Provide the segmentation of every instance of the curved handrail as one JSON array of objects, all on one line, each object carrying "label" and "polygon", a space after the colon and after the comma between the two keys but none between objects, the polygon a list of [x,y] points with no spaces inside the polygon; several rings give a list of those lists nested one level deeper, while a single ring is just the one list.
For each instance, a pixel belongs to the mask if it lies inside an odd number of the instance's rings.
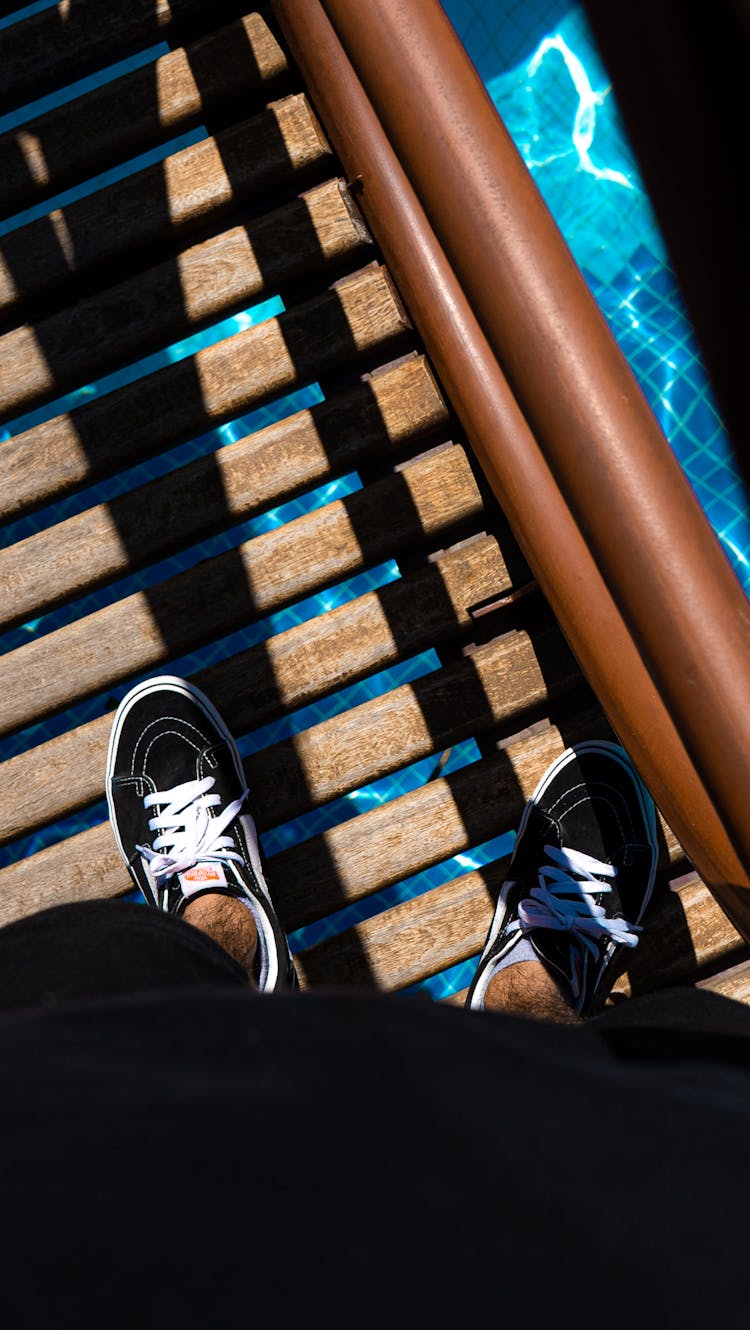
[{"label": "curved handrail", "polygon": [[[362,206],[458,414],[526,554],[609,718],[632,754],[674,830],[723,905],[745,933],[750,932],[750,883],[677,731],[553,475],[443,251],[319,0],[273,0],[273,7],[327,129],[349,175],[360,178]],[[347,0],[341,7],[367,30],[368,16],[379,19],[402,5],[385,3],[372,7]],[[422,136],[439,135],[430,104],[421,116]],[[431,60],[428,73],[444,96],[450,95],[440,68]],[[338,0],[326,0],[331,12],[339,10]],[[606,414],[607,406],[598,401],[595,411]],[[420,0],[419,12],[433,9]],[[659,434],[661,449],[669,447]]]},{"label": "curved handrail", "polygon": [[746,810],[750,784],[750,606],[693,493],[545,205],[438,0],[325,0],[325,6],[516,396],[745,867],[750,867],[750,819]]}]

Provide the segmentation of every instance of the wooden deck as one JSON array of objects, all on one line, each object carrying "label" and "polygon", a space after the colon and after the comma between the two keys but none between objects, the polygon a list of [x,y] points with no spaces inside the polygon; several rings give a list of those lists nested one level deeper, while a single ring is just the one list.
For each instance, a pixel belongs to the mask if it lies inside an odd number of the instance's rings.
[{"label": "wooden deck", "polygon": [[[295,930],[509,831],[546,765],[570,742],[609,730],[539,594],[461,433],[289,59],[265,16],[225,5],[111,5],[108,22],[63,24],[57,7],[0,32],[7,93],[17,104],[166,37],[171,53],[0,136],[3,214],[10,215],[203,123],[209,136],[0,238],[0,410],[7,421],[257,302],[281,294],[285,312],[33,427],[2,444],[0,518],[5,524],[49,506],[53,521],[0,551],[0,627],[4,633],[350,471],[361,474],[363,488],[22,644],[0,657],[0,736],[7,737],[114,689],[111,706],[129,683],[266,615],[392,558],[402,578],[305,621],[194,675],[239,735],[433,647],[441,668],[314,725],[245,761],[257,822],[264,831],[434,754],[434,779],[274,857],[271,876],[285,925]],[[470,958],[481,949],[506,864],[500,860],[384,911],[299,956],[304,983],[403,989]],[[619,993],[695,978],[745,1000],[750,994],[745,946],[663,825],[661,873],[651,924]],[[25,748],[3,764],[0,843],[9,845],[101,801],[110,714],[102,714]],[[0,922],[67,900],[117,896],[131,888],[105,821],[0,868]],[[141,486],[64,518],[63,501],[76,492],[310,383],[320,383],[325,400]],[[446,776],[437,760],[458,742],[475,738],[482,758]]]}]

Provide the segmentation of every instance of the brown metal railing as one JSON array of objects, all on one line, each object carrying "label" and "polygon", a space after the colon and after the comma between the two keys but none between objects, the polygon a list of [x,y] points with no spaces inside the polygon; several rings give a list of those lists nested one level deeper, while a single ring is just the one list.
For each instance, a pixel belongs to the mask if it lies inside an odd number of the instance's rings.
[{"label": "brown metal railing", "polygon": [[696,500],[444,13],[433,0],[272,0],[274,10],[349,177],[358,180],[360,203],[483,467],[590,682],[687,852],[739,928],[750,936],[750,824],[744,811],[750,764],[750,610]]}]

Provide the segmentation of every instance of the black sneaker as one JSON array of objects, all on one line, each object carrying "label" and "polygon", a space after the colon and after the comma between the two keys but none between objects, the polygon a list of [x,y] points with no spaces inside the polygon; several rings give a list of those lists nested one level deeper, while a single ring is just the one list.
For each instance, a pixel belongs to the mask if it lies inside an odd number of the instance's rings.
[{"label": "black sneaker", "polygon": [[106,784],[110,820],[120,854],[149,905],[171,914],[181,915],[188,901],[213,892],[245,900],[254,917],[258,935],[258,986],[263,992],[294,985],[296,977],[285,935],[276,916],[264,874],[255,824],[249,812],[240,812],[247,798],[242,763],[234,741],[212,703],[197,687],[177,677],[161,676],[138,684],[122,701],[115,716],[108,749]]},{"label": "black sneaker", "polygon": [[501,890],[492,926],[467,998],[467,1006],[481,1010],[489,982],[506,954],[525,936],[576,1012],[582,1016],[604,1001],[620,955],[637,945],[640,922],[652,893],[658,856],[654,805],[622,747],[603,741],[590,741],[566,750],[548,769],[524,810],[507,878]]}]

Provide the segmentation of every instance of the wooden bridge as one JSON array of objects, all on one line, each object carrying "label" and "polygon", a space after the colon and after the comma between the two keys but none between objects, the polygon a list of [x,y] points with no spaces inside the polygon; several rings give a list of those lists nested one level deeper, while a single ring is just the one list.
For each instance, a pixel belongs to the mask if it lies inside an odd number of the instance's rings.
[{"label": "wooden bridge", "polygon": [[[561,481],[556,490],[533,451],[546,426],[525,398],[524,366],[509,364],[440,229],[440,205],[410,159],[406,125],[391,126],[340,4],[281,0],[262,14],[195,0],[66,0],[0,32],[6,110],[164,40],[171,51],[0,135],[0,183],[4,215],[11,215],[204,124],[209,134],[0,238],[0,411],[8,421],[265,299],[281,295],[284,312],[35,425],[1,444],[0,518],[12,536],[19,518],[40,511],[40,528],[0,552],[0,627],[4,634],[340,476],[357,471],[363,487],[195,564],[29,639],[0,657],[0,734],[6,738],[64,714],[257,620],[390,559],[401,578],[287,629],[193,675],[240,735],[431,648],[441,668],[283,739],[245,761],[253,808],[264,831],[429,756],[436,758],[432,780],[274,857],[271,876],[285,925],[294,930],[511,830],[544,768],[570,741],[610,733],[602,702],[676,830],[663,821],[660,878],[649,929],[619,989],[623,994],[681,979],[750,999],[745,878],[728,870],[720,798],[696,758],[672,760],[679,707],[665,685],[637,724],[632,709],[662,677],[607,568],[606,583],[621,614],[603,644],[600,629],[610,611],[595,542]],[[500,860],[382,912],[299,956],[304,983],[404,989],[480,952],[507,861]],[[11,845],[100,802],[111,713],[29,740],[2,765],[0,842]],[[131,889],[105,820],[7,863],[0,871],[2,923],[55,903],[121,894]],[[313,382],[324,400],[121,494],[65,514],[68,497]],[[448,775],[440,764],[452,745],[475,738],[481,758]],[[705,778],[718,828],[704,856],[701,812]],[[435,14],[435,61],[461,61]],[[486,115],[480,92],[462,72],[454,89]],[[696,504],[692,540],[699,557],[708,539]],[[637,650],[623,682],[612,673]],[[405,1],[372,9],[410,11]]]}]

